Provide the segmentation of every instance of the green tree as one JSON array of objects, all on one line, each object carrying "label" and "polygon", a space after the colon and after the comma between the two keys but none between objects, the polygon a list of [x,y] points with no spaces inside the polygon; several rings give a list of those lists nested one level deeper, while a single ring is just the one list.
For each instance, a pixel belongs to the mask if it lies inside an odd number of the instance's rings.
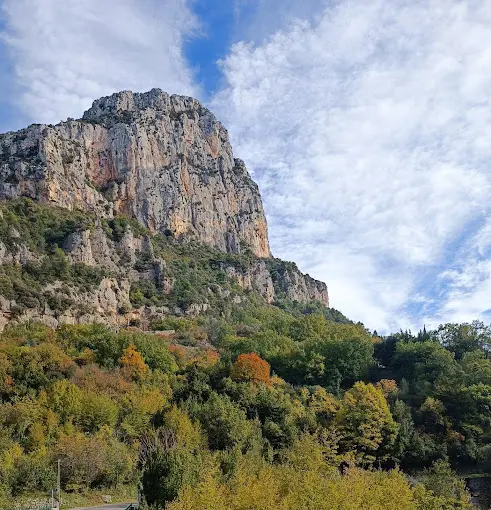
[{"label": "green tree", "polygon": [[417,342],[397,343],[396,350],[392,362],[392,368],[396,375],[398,381],[405,379],[409,384],[411,388],[411,397],[419,400],[418,405],[433,391],[435,385],[440,382],[447,383],[456,379],[460,378],[460,368],[453,355],[437,342],[433,341],[427,341],[423,342]]},{"label": "green tree", "polygon": [[208,401],[201,408],[198,415],[203,429],[207,435],[209,448],[213,450],[220,450],[233,449],[237,447],[244,451],[260,446],[261,437],[260,426],[255,422],[247,419],[246,414],[242,409],[232,402],[230,398],[226,395],[219,395],[213,391]]},{"label": "green tree", "polygon": [[448,462],[440,459],[434,462],[430,469],[425,469],[422,480],[426,488],[432,492],[432,494],[440,498],[444,499],[446,504],[445,508],[466,509],[471,509],[470,496],[465,486],[465,481],[457,476],[450,466]]},{"label": "green tree", "polygon": [[491,326],[486,326],[482,321],[474,321],[471,323],[453,324],[451,323],[440,326],[437,331],[437,336],[444,347],[455,354],[456,359],[462,359],[465,353],[471,352],[476,350],[480,350],[488,357],[491,347]]},{"label": "green tree", "polygon": [[105,426],[113,428],[118,417],[119,409],[117,405],[109,396],[92,391],[86,390],[82,395],[80,407],[80,413],[76,423],[86,432],[92,433],[96,432]]},{"label": "green tree", "polygon": [[336,422],[340,428],[342,436],[340,444],[345,451],[354,451],[359,459],[363,462],[372,462],[377,458],[383,458],[388,454],[396,439],[398,427],[391,414],[386,400],[382,391],[369,384],[358,382],[349,390],[345,394],[339,411],[336,418]]},{"label": "green tree", "polygon": [[141,477],[141,485],[146,502],[157,507],[164,508],[166,504],[176,498],[181,487],[192,487],[198,482],[203,463],[202,452],[184,445],[179,445],[173,432],[160,429],[143,440],[144,452],[140,459]]},{"label": "green tree", "polygon": [[80,388],[69,381],[65,379],[64,380],[56,381],[49,390],[48,395],[48,402],[49,406],[57,415],[61,423],[65,423],[71,420],[76,420],[80,414],[82,406],[83,393]]}]

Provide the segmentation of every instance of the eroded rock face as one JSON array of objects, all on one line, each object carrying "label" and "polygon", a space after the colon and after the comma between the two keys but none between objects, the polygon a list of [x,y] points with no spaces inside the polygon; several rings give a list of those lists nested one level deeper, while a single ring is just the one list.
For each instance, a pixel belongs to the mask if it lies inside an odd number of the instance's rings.
[{"label": "eroded rock face", "polygon": [[222,267],[228,276],[237,280],[238,284],[245,290],[254,290],[259,294],[270,304],[274,303],[281,297],[286,297],[291,300],[306,303],[317,301],[329,308],[329,301],[328,290],[326,284],[300,272],[294,264],[275,261],[281,265],[279,269],[271,270],[266,262],[262,260],[257,260],[249,267],[240,269],[232,265]]},{"label": "eroded rock face", "polygon": [[[162,314],[197,314],[205,312],[211,305],[207,297],[184,308],[145,306],[134,308],[130,300],[130,288],[135,282],[147,281],[166,296],[171,294],[179,282],[179,275],[172,273],[151,232],[156,232],[185,241],[194,239],[228,253],[240,253],[248,247],[257,257],[226,257],[220,268],[245,290],[259,293],[269,304],[288,299],[304,303],[318,301],[329,307],[328,291],[325,284],[301,273],[295,265],[272,258],[269,249],[266,221],[258,188],[251,179],[243,162],[234,158],[226,130],[206,108],[193,98],[168,95],[157,88],[145,94],[122,92],[97,100],[80,120],[70,120],[54,126],[34,125],[15,133],[0,134],[0,200],[28,197],[40,202],[93,213],[90,228],[74,231],[65,237],[61,246],[71,263],[104,269],[104,279],[86,291],[65,282],[54,282],[41,289],[45,296],[37,307],[28,305],[20,310],[19,303],[0,295],[0,330],[11,320],[40,320],[50,325],[99,322],[119,326],[135,320],[145,323]],[[20,233],[12,227],[6,242],[0,241],[0,264],[21,265],[41,262],[44,256],[25,244]],[[110,223],[100,220],[122,214],[134,218],[147,227],[150,233],[128,227],[117,235],[107,229]],[[235,295],[233,290],[218,288],[215,292],[239,305],[248,295]],[[63,303],[57,310],[51,310],[48,304],[50,295]]]},{"label": "eroded rock face", "polygon": [[301,303],[307,303],[313,301],[317,301],[329,307],[329,299],[327,287],[325,283],[317,280],[308,275],[302,274],[299,270],[286,269],[283,273],[280,280],[279,278],[275,283],[277,288],[282,290],[292,301],[297,301]]},{"label": "eroded rock face", "polygon": [[54,126],[34,125],[15,133],[0,135],[0,200],[24,196],[70,209],[81,209],[105,217],[124,214],[137,219],[152,231],[193,238],[227,252],[238,253],[247,245],[257,257],[270,257],[265,215],[257,186],[251,179],[243,162],[234,158],[227,131],[211,112],[194,99],[180,96],[170,96],[158,89],[143,94],[122,92],[97,100],[80,120],[70,120]]}]

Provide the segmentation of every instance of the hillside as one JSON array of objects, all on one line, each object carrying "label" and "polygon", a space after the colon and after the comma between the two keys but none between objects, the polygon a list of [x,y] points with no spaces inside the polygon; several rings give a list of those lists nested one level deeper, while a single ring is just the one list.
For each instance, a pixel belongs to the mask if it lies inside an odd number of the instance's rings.
[{"label": "hillside", "polygon": [[470,508],[470,496],[456,472],[488,472],[491,465],[491,328],[481,323],[443,325],[435,331],[404,332],[381,338],[330,307],[327,285],[301,273],[295,264],[272,257],[261,198],[243,163],[233,157],[225,128],[198,101],[153,90],[142,95],[124,91],[96,101],[82,118],[50,126],[35,125],[0,138],[0,508],[40,508],[56,482],[56,466],[60,460],[63,505],[97,502],[101,494],[127,498],[139,488],[144,507],[177,510],[359,510],[445,510]]},{"label": "hillside", "polygon": [[[33,496],[40,502],[56,482],[56,461],[61,460],[63,499],[67,502],[96,493],[116,496],[139,483],[146,502],[158,508],[171,501],[171,509],[313,509],[353,510],[357,508],[392,510],[396,493],[399,509],[420,510],[470,508],[463,482],[454,475],[447,461],[459,469],[488,470],[490,465],[489,414],[491,361],[487,359],[484,338],[491,339],[491,332],[480,325],[447,325],[439,331],[396,335],[384,339],[374,338],[360,325],[334,323],[317,314],[295,316],[263,302],[234,307],[228,318],[168,318],[153,325],[164,332],[142,333],[132,328],[115,332],[101,325],[65,325],[55,331],[43,325],[7,326],[0,339],[0,508],[22,508]],[[409,471],[424,468],[415,487],[395,468],[397,464]],[[446,338],[446,348],[438,341]]]}]

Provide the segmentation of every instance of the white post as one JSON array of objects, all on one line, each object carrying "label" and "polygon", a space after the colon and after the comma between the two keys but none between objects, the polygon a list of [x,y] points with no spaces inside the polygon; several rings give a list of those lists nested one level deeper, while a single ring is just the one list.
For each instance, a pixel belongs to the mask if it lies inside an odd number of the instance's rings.
[{"label": "white post", "polygon": [[58,508],[62,507],[61,506],[61,470],[60,466],[61,462],[58,458],[57,465],[57,492]]}]

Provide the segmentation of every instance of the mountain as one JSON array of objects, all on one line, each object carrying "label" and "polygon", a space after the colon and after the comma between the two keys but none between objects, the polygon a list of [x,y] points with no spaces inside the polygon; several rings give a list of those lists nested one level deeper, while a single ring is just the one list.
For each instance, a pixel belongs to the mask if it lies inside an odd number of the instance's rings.
[{"label": "mountain", "polygon": [[69,119],[56,125],[32,125],[22,130],[0,135],[0,264],[0,327],[14,319],[39,319],[53,326],[68,323],[101,321],[110,324],[145,321],[160,314],[195,314],[221,308],[228,299],[237,304],[248,299],[247,292],[259,296],[268,303],[287,304],[316,302],[329,307],[327,285],[301,273],[295,265],[272,258],[269,246],[267,224],[259,191],[241,160],[234,158],[227,131],[211,112],[193,98],[171,95],[157,89],[142,94],[124,91],[96,100],[80,120]]},{"label": "mountain", "polygon": [[227,132],[214,116],[195,99],[170,95],[155,89],[145,94],[122,92],[97,100],[80,120],[70,120],[54,126],[34,125],[18,132],[4,135],[1,140],[0,199],[24,196],[70,209],[80,209],[108,219],[122,214],[135,218],[153,232],[171,232],[176,236],[191,237],[223,251],[240,254],[242,244],[248,246],[257,257],[270,257],[266,219],[257,185],[252,181],[243,162],[234,158]]}]

